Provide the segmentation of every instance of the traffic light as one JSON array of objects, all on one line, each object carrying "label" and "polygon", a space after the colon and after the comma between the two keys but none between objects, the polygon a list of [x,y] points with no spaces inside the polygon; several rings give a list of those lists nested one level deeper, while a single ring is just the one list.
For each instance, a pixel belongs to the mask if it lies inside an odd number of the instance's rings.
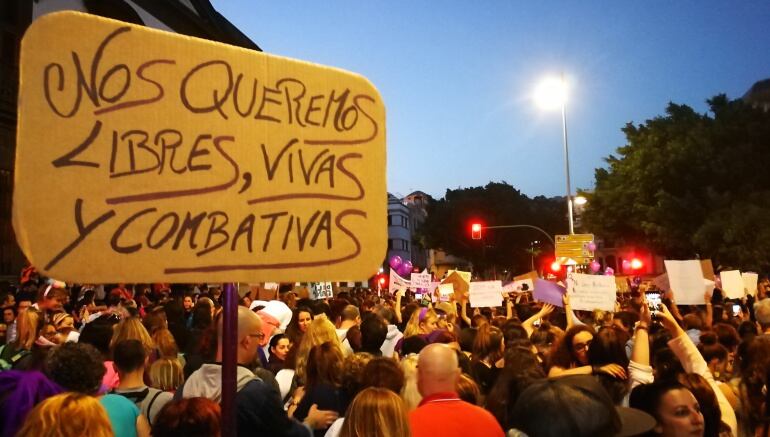
[{"label": "traffic light", "polygon": [[481,235],[482,225],[479,223],[472,223],[471,228],[471,233],[472,239],[476,240],[480,240],[481,239]]},{"label": "traffic light", "polygon": [[551,263],[550,267],[553,273],[557,273],[561,271],[562,265],[557,261],[555,261]]},{"label": "traffic light", "polygon": [[643,262],[639,259],[637,258],[633,258],[630,263],[630,266],[632,270],[639,270],[643,268],[644,266]]}]

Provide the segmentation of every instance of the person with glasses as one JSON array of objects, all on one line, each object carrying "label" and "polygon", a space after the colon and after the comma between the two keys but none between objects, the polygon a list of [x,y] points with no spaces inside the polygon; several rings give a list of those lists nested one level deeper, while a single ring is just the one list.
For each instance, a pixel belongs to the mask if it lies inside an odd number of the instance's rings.
[{"label": "person with glasses", "polygon": [[587,325],[577,325],[569,328],[561,339],[555,343],[550,356],[551,361],[548,376],[553,377],[571,375],[586,375],[602,373],[621,379],[627,379],[626,371],[621,365],[613,363],[600,366],[590,366],[589,350],[596,334],[593,328]]},{"label": "person with glasses", "polygon": [[[272,386],[256,376],[246,366],[253,362],[264,339],[261,319],[255,313],[244,307],[238,307],[237,324],[236,360],[238,365],[236,376],[237,392],[235,400],[237,411],[237,427],[239,435],[248,435],[258,430],[270,430],[271,435],[294,436],[311,436],[314,429],[326,429],[338,416],[337,412],[319,410],[315,404],[310,407],[306,418],[301,422],[289,417],[283,408],[278,391]],[[175,399],[202,397],[221,403],[222,351],[222,318],[219,318],[217,325],[218,338],[215,362],[202,365],[201,368],[192,373],[182,386],[178,388],[175,395]]]}]

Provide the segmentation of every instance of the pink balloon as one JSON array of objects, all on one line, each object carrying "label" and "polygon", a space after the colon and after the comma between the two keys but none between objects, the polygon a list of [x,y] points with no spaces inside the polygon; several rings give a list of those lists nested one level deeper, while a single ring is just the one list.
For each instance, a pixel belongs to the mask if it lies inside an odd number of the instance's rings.
[{"label": "pink balloon", "polygon": [[596,250],[597,246],[595,242],[592,242],[588,243],[588,250],[593,252],[594,251]]},{"label": "pink balloon", "polygon": [[595,273],[599,271],[601,267],[601,265],[600,263],[596,261],[592,261],[589,266],[591,271]]},{"label": "pink balloon", "polygon": [[622,263],[622,268],[624,271],[630,269],[631,265],[630,261],[626,260],[623,260]]},{"label": "pink balloon", "polygon": [[402,265],[403,261],[401,257],[397,255],[395,255],[390,258],[389,264],[391,268],[396,270],[398,272],[399,267]]},{"label": "pink balloon", "polygon": [[604,274],[607,276],[611,276],[614,275],[614,269],[610,268],[612,267],[607,267]]}]

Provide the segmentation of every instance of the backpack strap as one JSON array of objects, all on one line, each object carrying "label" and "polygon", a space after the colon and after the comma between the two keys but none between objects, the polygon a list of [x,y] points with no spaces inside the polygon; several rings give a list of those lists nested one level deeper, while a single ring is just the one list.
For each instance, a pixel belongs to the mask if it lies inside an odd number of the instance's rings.
[{"label": "backpack strap", "polygon": [[151,399],[148,406],[147,411],[147,419],[150,425],[151,427],[152,425],[152,416],[151,414],[153,405],[156,400],[163,391],[160,390],[159,389]]}]

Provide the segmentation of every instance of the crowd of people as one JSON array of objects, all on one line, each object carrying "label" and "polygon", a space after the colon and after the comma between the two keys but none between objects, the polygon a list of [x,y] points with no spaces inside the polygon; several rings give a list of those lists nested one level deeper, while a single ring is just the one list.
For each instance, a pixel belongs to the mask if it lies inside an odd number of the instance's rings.
[{"label": "crowd of people", "polygon": [[[619,294],[615,312],[573,311],[566,295],[562,307],[532,301],[529,292],[511,293],[500,308],[471,308],[464,295],[418,299],[408,289],[389,294],[386,290],[356,289],[336,292],[334,298],[315,300],[299,297],[292,284],[282,284],[269,301],[248,290],[241,295],[237,314],[235,411],[238,435],[356,437],[499,436],[628,436],[632,435],[770,437],[770,297],[770,281],[762,280],[757,295],[736,301],[726,300],[718,288],[705,292],[703,305],[677,305],[674,292],[664,292],[661,303],[647,302],[645,289],[637,285]],[[0,290],[0,436],[220,436],[222,427],[222,288],[209,284],[67,284],[40,276],[29,268],[16,286],[5,283]]]}]

